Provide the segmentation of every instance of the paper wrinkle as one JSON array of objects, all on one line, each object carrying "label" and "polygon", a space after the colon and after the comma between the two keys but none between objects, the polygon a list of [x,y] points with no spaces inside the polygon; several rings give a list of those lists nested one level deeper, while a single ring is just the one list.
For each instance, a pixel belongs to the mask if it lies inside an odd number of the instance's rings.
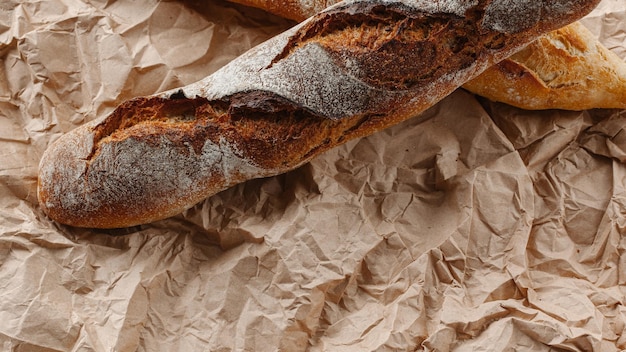
[{"label": "paper wrinkle", "polygon": [[[485,101],[460,90],[422,115],[374,135],[348,143],[285,175],[250,181],[217,194],[176,217],[143,226],[107,231],[71,228],[53,223],[38,209],[35,191],[38,162],[46,146],[63,133],[108,111],[124,99],[167,89],[198,80],[254,45],[289,27],[290,23],[238,5],[186,2],[56,1],[4,2],[0,21],[0,239],[0,345],[11,350],[107,351],[238,350],[271,351],[438,350],[537,350],[614,351],[626,349],[626,219],[624,111],[529,112]],[[619,55],[625,57],[626,13],[618,0],[606,0],[583,22]]]},{"label": "paper wrinkle", "polygon": [[[176,68],[192,64],[194,61],[199,60],[208,52],[212,39],[213,29],[213,24],[209,23],[201,17],[197,16],[191,9],[181,8],[177,3],[165,3],[159,5],[156,10],[150,18],[149,23],[150,32],[148,38],[162,59],[170,66]],[[178,54],[184,50],[186,55]],[[187,46],[192,48],[185,50]]]},{"label": "paper wrinkle", "polygon": [[599,37],[605,46],[617,54],[621,58],[626,59],[626,47],[623,45],[626,40],[626,29],[624,25],[624,17],[626,17],[626,11],[619,0],[604,0],[589,14],[580,21],[593,32],[595,35]]}]

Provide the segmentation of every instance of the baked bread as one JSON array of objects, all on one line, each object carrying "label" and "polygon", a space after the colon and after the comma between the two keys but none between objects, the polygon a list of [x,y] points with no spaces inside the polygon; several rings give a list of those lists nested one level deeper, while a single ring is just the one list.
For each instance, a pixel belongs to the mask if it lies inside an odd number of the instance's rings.
[{"label": "baked bread", "polygon": [[598,0],[553,0],[548,2],[499,0],[455,1],[406,0],[394,2],[384,0],[348,0],[330,7],[286,32],[252,49],[201,81],[178,89],[147,97],[139,97],[123,103],[109,115],[77,128],[60,138],[47,149],[40,163],[38,194],[41,207],[53,220],[73,226],[107,228],[131,226],[169,217],[226,188],[250,179],[283,173],[298,167],[322,152],[354,138],[371,134],[422,112],[488,67],[512,54],[546,32],[563,26],[583,16],[597,4]]},{"label": "baked bread", "polygon": [[261,9],[278,16],[296,21],[301,22],[309,18],[322,11],[328,7],[339,2],[339,0],[266,0],[228,0],[231,2],[238,3],[244,5]]},{"label": "baked bread", "polygon": [[474,93],[493,100],[529,110],[549,109],[582,110],[598,108],[611,108],[626,109],[626,63],[596,40],[592,33],[578,21],[567,26],[544,35],[517,53],[493,66],[474,79],[466,83],[463,87]]},{"label": "baked bread", "polygon": [[[580,110],[599,108],[626,108],[626,63],[600,43],[583,25],[577,22],[563,28],[547,33],[518,53],[489,68],[484,73],[462,86],[469,91],[492,100],[529,110],[551,109]],[[259,8],[280,16],[301,22],[338,0],[309,0],[305,1],[285,0],[230,0],[237,3]]]}]

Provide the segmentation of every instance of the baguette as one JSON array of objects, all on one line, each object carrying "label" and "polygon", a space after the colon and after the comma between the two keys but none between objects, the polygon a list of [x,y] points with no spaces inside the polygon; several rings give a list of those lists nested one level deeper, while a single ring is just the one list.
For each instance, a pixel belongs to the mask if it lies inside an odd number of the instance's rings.
[{"label": "baguette", "polygon": [[[605,47],[581,24],[577,22],[560,29],[554,30],[540,37],[521,51],[489,68],[482,74],[463,85],[466,90],[494,101],[501,102],[527,110],[561,109],[566,110],[585,110],[597,108],[611,108],[626,109],[626,62]],[[262,9],[276,15],[297,21],[303,21],[338,0],[309,0],[305,1],[285,0],[230,0],[234,2]]]},{"label": "baguette", "polygon": [[463,88],[494,101],[501,102],[527,110],[555,109],[572,110],[585,110],[597,108],[607,108],[626,109],[626,63],[596,40],[592,33],[579,22],[576,22],[557,30],[549,32],[510,57],[491,67],[474,79],[464,84]]},{"label": "baguette", "polygon": [[307,162],[322,152],[351,139],[368,135],[423,112],[486,68],[512,54],[544,33],[577,20],[596,6],[598,0],[555,0],[547,2],[496,0],[458,1],[407,0],[394,2],[384,0],[350,0],[330,7],[284,33],[252,49],[201,81],[181,88],[124,102],[110,114],[73,130],[59,139],[46,150],[40,162],[38,194],[41,207],[50,218],[71,226],[102,228],[124,227],[151,222],[177,214],[209,196],[246,180],[287,172]]}]

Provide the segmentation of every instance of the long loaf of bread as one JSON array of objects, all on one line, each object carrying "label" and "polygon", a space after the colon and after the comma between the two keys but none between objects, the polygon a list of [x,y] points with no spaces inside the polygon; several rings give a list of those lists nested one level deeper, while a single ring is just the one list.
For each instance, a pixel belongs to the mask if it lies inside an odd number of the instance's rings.
[{"label": "long loaf of bread", "polygon": [[[626,62],[605,47],[581,24],[577,22],[543,35],[518,53],[501,61],[462,86],[471,92],[492,100],[529,110],[549,109],[582,110],[598,108],[613,108],[626,109]],[[283,17],[297,21],[302,21],[339,0],[231,0],[230,1],[258,8]]]},{"label": "long loaf of bread", "polygon": [[599,108],[626,109],[626,62],[604,46],[578,21],[562,28],[547,33],[510,57],[489,68],[479,76],[463,85],[465,89],[492,100],[529,110],[549,109],[584,110]]},{"label": "long loaf of bread", "polygon": [[286,32],[254,48],[206,78],[194,84],[152,96],[136,98],[123,103],[109,115],[77,128],[60,138],[47,149],[40,163],[38,194],[41,207],[53,220],[73,226],[107,228],[131,226],[169,217],[226,188],[250,179],[279,174],[296,168],[322,152],[352,139],[373,133],[420,113],[493,64],[509,56],[543,34],[577,20],[596,6],[598,0],[467,0],[347,0],[328,8]]}]

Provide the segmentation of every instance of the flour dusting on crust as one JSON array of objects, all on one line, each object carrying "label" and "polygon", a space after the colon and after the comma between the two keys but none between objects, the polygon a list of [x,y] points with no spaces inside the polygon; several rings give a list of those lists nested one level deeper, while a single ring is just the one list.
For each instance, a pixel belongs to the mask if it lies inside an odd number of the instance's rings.
[{"label": "flour dusting on crust", "polygon": [[[401,4],[405,6],[422,12],[431,13],[445,13],[454,14],[458,16],[463,16],[467,10],[471,9],[479,4],[479,0],[380,0],[375,2],[384,5]],[[367,3],[372,1],[364,0],[349,0],[347,1],[343,1],[334,6],[342,7],[360,3]]]},{"label": "flour dusting on crust", "polygon": [[[91,160],[86,159],[91,152],[90,143],[93,139],[92,124],[81,127],[71,132],[71,138],[51,146],[41,164],[39,187],[40,194],[45,194],[46,201],[42,204],[52,215],[58,211],[71,212],[78,226],[111,227],[116,225],[115,214],[142,223],[177,214],[209,195],[250,178],[259,177],[273,171],[259,169],[249,160],[240,156],[240,151],[223,138],[216,144],[207,139],[199,154],[190,146],[184,150],[163,137],[156,144],[131,138],[116,142],[104,143],[96,156]],[[168,207],[153,210],[147,219],[145,213],[145,206],[153,207],[152,202],[159,200]],[[60,163],[50,163],[46,159],[61,159]]]}]

